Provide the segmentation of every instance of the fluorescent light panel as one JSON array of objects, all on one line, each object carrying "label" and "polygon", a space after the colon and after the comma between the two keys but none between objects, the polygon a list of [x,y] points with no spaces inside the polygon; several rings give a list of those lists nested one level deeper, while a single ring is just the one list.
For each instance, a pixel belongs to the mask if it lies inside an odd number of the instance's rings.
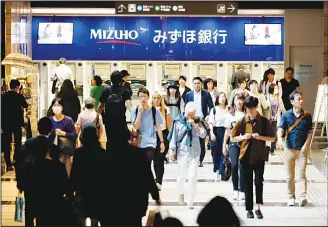
[{"label": "fluorescent light panel", "polygon": [[[115,9],[113,8],[60,8],[32,8],[32,15],[81,15],[85,16],[92,15],[115,15]],[[284,10],[271,9],[269,10],[264,9],[262,10],[256,10],[249,9],[245,10],[238,10],[238,16],[269,16],[267,15],[276,16],[283,16],[284,14]],[[145,15],[132,15],[135,16],[147,16]],[[159,16],[164,16],[162,15],[156,15]],[[155,15],[150,15],[153,16],[157,16]],[[174,15],[177,16],[181,16],[179,15]]]}]

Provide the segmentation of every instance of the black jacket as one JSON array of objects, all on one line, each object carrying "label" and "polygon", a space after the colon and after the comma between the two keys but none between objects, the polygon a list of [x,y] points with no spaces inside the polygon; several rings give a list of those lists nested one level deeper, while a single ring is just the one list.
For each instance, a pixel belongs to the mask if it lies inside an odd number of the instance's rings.
[{"label": "black jacket", "polygon": [[[129,219],[129,215],[133,217],[137,217],[141,219],[146,213],[148,206],[148,195],[151,194],[154,200],[159,200],[159,194],[146,153],[142,149],[133,147],[129,145],[123,146],[120,151],[108,153],[107,162],[106,178],[103,180],[107,182],[107,186],[103,187],[104,191],[102,194],[104,199],[102,203],[106,206],[102,209],[104,212],[103,214],[104,224],[114,224],[125,225],[123,220]],[[125,218],[121,219],[123,213]]]},{"label": "black jacket", "polygon": [[187,93],[192,90],[190,88],[186,86],[184,91],[183,94],[180,94],[184,102],[185,102],[185,98]]},{"label": "black jacket", "polygon": [[29,185],[27,185],[31,182],[28,180],[29,176],[28,175],[28,171],[32,165],[34,165],[40,160],[44,159],[44,156],[46,152],[50,149],[52,145],[48,138],[44,136],[37,136],[37,137],[26,140],[25,144],[23,145],[18,154],[16,154],[16,160],[15,164],[16,174],[17,187],[18,189],[23,191],[29,187]]},{"label": "black jacket", "polygon": [[129,82],[125,82],[123,85],[124,88],[128,91],[130,96],[132,96],[133,93]]}]

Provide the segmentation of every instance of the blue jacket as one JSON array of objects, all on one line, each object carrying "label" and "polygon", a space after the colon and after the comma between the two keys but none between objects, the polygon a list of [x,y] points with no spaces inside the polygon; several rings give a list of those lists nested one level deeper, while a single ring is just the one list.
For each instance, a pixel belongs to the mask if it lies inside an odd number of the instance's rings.
[{"label": "blue jacket", "polygon": [[[214,107],[212,99],[210,93],[204,90],[201,90],[202,107],[202,111],[204,116],[204,118],[208,116],[209,115],[209,111]],[[186,95],[185,100],[185,104],[186,104],[191,101],[194,101],[194,91],[189,91]]]}]

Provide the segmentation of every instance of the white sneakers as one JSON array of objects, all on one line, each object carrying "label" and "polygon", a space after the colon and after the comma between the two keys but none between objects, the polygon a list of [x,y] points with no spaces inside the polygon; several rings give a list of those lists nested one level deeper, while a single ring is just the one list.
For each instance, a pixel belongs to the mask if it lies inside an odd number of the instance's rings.
[{"label": "white sneakers", "polygon": [[234,200],[238,200],[239,196],[239,191],[233,191],[233,194],[232,199]]},{"label": "white sneakers", "polygon": [[[300,198],[299,201],[299,206],[301,207],[305,206],[308,202],[306,198]],[[287,202],[287,206],[295,206],[295,198],[291,197],[292,198],[289,198]]]},{"label": "white sneakers", "polygon": [[300,207],[305,206],[308,202],[306,198],[302,198],[301,200],[300,198],[299,205]]},{"label": "white sneakers", "polygon": [[240,201],[245,200],[245,193],[241,192],[240,191],[238,200]]},{"label": "white sneakers", "polygon": [[291,197],[292,198],[289,198],[287,202],[287,206],[294,206],[295,204],[295,198]]},{"label": "white sneakers", "polygon": [[233,200],[244,201],[245,199],[245,193],[244,192],[234,191],[233,192],[232,198]]}]

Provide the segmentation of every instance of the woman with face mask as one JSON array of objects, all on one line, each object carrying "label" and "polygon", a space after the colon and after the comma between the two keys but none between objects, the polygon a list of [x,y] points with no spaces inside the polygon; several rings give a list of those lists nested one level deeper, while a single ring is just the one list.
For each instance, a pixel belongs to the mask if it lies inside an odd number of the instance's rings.
[{"label": "woman with face mask", "polygon": [[[77,135],[73,120],[69,117],[64,115],[63,112],[63,107],[61,99],[57,98],[52,101],[52,104],[50,108],[51,109],[48,113],[52,112],[54,114],[50,118],[53,128],[51,133],[49,139],[55,143],[53,144],[59,145],[60,138],[67,138],[73,144],[75,144],[77,137]],[[63,150],[59,158],[61,162],[65,164],[68,177],[70,174],[72,162],[72,154],[67,153],[63,154]]]},{"label": "woman with face mask", "polygon": [[[275,128],[280,124],[280,120],[282,113],[286,112],[283,102],[282,98],[279,95],[279,90],[278,85],[274,84],[271,84],[269,87],[268,91],[269,95],[268,96],[268,100],[270,111],[270,119]],[[274,155],[274,151],[276,148],[276,142],[277,141],[273,142],[272,141],[270,151],[271,155]]]}]

